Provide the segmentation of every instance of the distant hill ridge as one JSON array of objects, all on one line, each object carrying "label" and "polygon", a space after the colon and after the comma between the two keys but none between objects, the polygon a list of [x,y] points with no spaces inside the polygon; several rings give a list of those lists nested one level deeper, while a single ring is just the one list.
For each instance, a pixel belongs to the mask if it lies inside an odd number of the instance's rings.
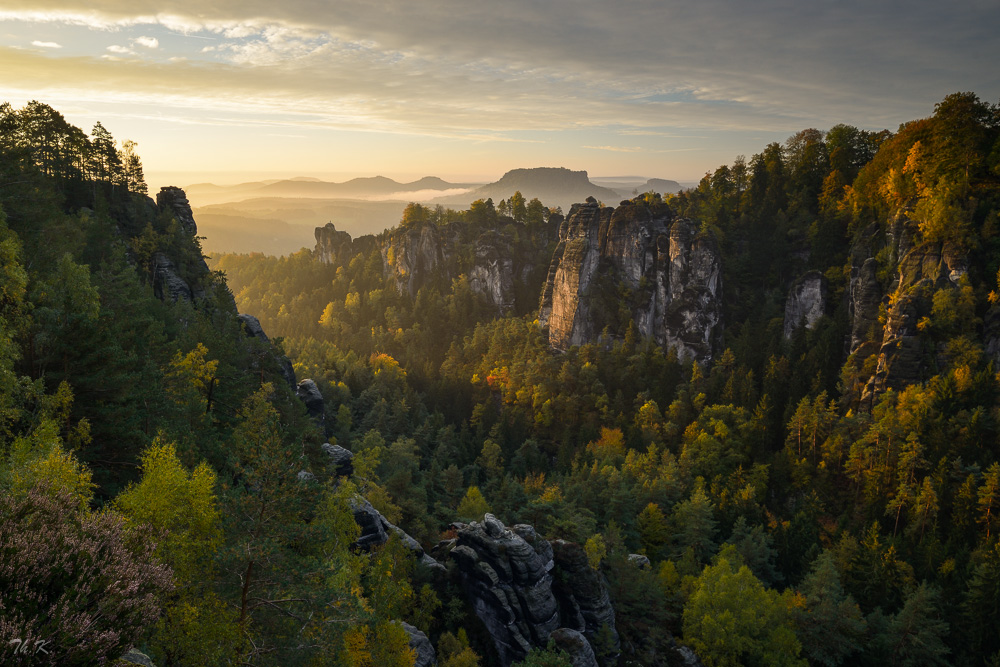
[{"label": "distant hill ridge", "polygon": [[538,167],[536,168],[520,168],[509,171],[498,181],[475,189],[467,193],[439,198],[434,202],[446,205],[458,205],[464,207],[479,199],[493,199],[494,203],[507,198],[519,191],[527,199],[537,198],[548,206],[559,206],[567,211],[572,204],[585,201],[587,197],[593,197],[609,205],[614,205],[621,197],[617,191],[591,183],[587,171],[575,171],[560,167]]}]

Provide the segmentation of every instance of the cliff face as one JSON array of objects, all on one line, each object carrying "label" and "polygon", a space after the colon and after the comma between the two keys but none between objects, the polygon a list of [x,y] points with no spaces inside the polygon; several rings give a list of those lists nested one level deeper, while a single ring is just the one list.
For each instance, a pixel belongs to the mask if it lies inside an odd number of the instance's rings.
[{"label": "cliff face", "polygon": [[508,312],[514,308],[514,259],[510,252],[509,243],[497,232],[490,231],[483,234],[477,239],[475,250],[475,262],[468,275],[470,287],[473,291],[484,295],[502,312]]},{"label": "cliff face", "polygon": [[[194,287],[180,275],[175,259],[162,252],[156,252],[153,257],[153,281],[154,294],[161,300],[169,299],[175,302],[179,299],[188,301],[205,298],[204,290],[196,283]],[[197,234],[197,228],[190,204],[183,189],[172,186],[162,187],[156,198],[156,204],[158,211],[172,214],[180,225],[182,232],[193,239]],[[210,270],[202,257],[193,268],[193,273],[197,276],[207,276]],[[192,273],[190,267],[188,273]]]},{"label": "cliff face", "polygon": [[630,323],[621,319],[620,302],[628,304],[629,320],[638,334],[652,337],[662,345],[675,348],[682,359],[710,360],[721,331],[721,258],[714,237],[700,233],[694,221],[675,218],[667,206],[648,207],[638,202],[624,202],[616,209],[602,208],[591,198],[586,204],[574,206],[563,223],[543,294],[539,318],[541,325],[548,325],[550,345],[560,350],[595,340],[606,327],[621,336]]},{"label": "cliff face", "polygon": [[827,286],[823,274],[818,271],[809,271],[793,284],[786,301],[783,332],[784,338],[789,339],[795,330],[802,326],[811,330],[825,311],[826,306]]},{"label": "cliff face", "polygon": [[316,244],[314,254],[324,264],[336,264],[341,265],[349,261],[353,254],[353,246],[352,239],[349,233],[337,230],[332,222],[322,227],[316,227],[315,232]]},{"label": "cliff face", "polygon": [[[861,392],[861,405],[870,408],[884,391],[922,381],[933,372],[938,351],[931,336],[922,331],[922,319],[931,317],[935,293],[960,290],[967,268],[967,253],[953,243],[916,243],[916,225],[905,210],[897,214],[887,229],[882,250],[877,259],[872,246],[877,237],[877,227],[873,226],[862,232],[851,253],[852,268],[849,295],[849,309],[852,317],[850,351],[865,357],[875,354],[875,369]],[[884,294],[877,276],[880,259],[892,268],[892,280]],[[885,306],[884,323],[879,322],[879,306]]]},{"label": "cliff face", "polygon": [[398,290],[413,297],[421,287],[433,281],[444,286],[461,274],[465,274],[473,291],[484,296],[501,313],[507,313],[515,307],[516,278],[530,275],[535,266],[523,258],[515,256],[512,239],[500,231],[488,229],[477,237],[465,238],[468,230],[455,223],[440,225],[424,222],[397,229],[378,239],[368,236],[352,240],[348,232],[338,231],[332,223],[316,229],[315,256],[327,264],[347,264],[356,254],[371,252],[377,247],[381,255],[384,275],[392,278]]},{"label": "cliff face", "polygon": [[381,247],[384,271],[394,279],[398,290],[415,296],[419,289],[435,271],[447,264],[454,246],[454,239],[445,231],[432,223],[421,223],[393,232]]}]

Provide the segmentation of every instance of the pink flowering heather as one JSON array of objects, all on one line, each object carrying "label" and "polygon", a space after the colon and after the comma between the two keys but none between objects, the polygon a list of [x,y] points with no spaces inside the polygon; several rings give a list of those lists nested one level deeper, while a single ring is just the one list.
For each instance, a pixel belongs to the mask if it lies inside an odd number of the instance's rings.
[{"label": "pink flowering heather", "polygon": [[0,665],[107,665],[128,650],[144,630],[159,617],[161,596],[171,588],[171,570],[153,557],[153,543],[125,530],[122,518],[112,513],[81,512],[77,501],[65,494],[38,487],[22,498],[0,497]]}]

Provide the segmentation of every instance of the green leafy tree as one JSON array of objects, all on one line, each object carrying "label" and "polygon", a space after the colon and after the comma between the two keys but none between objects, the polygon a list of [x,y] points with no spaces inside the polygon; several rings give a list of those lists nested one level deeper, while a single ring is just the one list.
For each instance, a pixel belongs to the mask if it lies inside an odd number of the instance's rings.
[{"label": "green leafy tree", "polygon": [[486,513],[491,511],[489,505],[477,486],[471,486],[467,490],[465,495],[459,503],[456,513],[459,518],[466,521],[481,520]]},{"label": "green leafy tree", "polygon": [[706,567],[694,583],[694,587],[683,612],[683,637],[708,667],[740,667],[758,665],[784,665],[805,667],[807,661],[799,657],[802,649],[793,629],[789,612],[785,602],[776,592],[766,589],[745,565],[737,566],[733,558],[735,554],[723,552],[712,565]]}]

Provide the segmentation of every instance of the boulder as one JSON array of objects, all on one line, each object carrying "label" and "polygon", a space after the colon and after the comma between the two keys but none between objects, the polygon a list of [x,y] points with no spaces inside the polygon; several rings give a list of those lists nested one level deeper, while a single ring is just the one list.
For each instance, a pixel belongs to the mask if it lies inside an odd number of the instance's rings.
[{"label": "boulder", "polygon": [[570,664],[574,667],[599,667],[592,647],[583,634],[575,630],[567,628],[557,628],[550,636],[556,647],[566,652],[569,656]]},{"label": "boulder", "polygon": [[149,656],[134,648],[131,648],[127,653],[120,657],[120,661],[131,664],[138,665],[142,667],[156,667]]},{"label": "boulder", "polygon": [[628,554],[628,562],[640,569],[649,569],[651,565],[650,559],[646,555],[640,554]]}]

